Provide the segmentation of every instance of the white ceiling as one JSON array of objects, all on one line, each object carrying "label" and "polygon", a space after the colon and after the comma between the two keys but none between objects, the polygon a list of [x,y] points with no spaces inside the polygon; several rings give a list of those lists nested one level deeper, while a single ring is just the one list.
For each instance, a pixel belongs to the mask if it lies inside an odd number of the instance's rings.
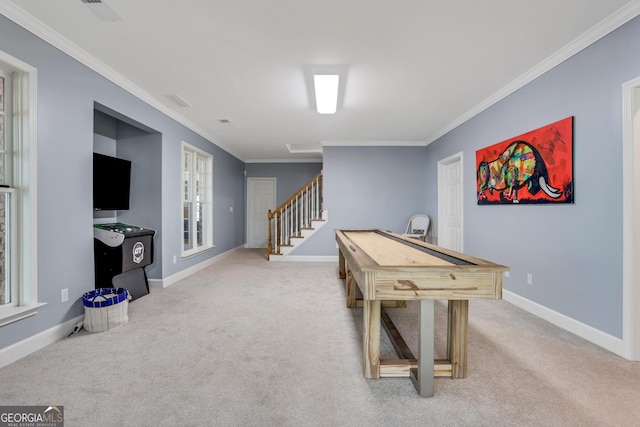
[{"label": "white ceiling", "polygon": [[[322,158],[319,153],[289,152],[287,143],[298,150],[321,145],[425,145],[590,43],[640,13],[639,1],[617,0],[266,0],[103,0],[124,19],[120,22],[102,22],[82,0],[0,0],[1,13],[52,43],[244,161],[302,161]],[[305,77],[305,66],[326,64],[346,66],[347,73],[343,102],[335,115],[318,115],[310,102]],[[179,106],[172,97],[177,94],[192,106]]]}]

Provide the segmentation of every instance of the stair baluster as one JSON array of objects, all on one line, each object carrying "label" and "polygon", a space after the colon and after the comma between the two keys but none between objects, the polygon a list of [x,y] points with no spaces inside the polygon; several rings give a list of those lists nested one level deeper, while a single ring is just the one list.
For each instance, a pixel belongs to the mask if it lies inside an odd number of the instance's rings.
[{"label": "stair baluster", "polygon": [[322,220],[322,172],[320,172],[279,207],[273,211],[268,210],[268,224],[269,228],[268,237],[268,251],[269,255],[281,254],[281,246],[288,246],[292,244],[291,237],[303,237],[302,230],[311,228],[312,220]]}]

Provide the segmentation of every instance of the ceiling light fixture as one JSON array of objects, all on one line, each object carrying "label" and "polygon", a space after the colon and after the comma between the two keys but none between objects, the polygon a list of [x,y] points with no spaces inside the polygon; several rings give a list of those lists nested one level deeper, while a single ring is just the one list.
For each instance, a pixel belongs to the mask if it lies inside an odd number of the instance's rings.
[{"label": "ceiling light fixture", "polygon": [[321,114],[334,114],[337,109],[339,82],[339,74],[316,74],[314,71],[314,84],[316,103],[317,112]]}]

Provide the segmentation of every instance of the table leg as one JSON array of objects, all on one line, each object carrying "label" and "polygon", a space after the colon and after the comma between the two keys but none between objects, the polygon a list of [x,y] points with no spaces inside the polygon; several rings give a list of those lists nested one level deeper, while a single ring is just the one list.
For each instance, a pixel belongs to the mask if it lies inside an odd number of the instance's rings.
[{"label": "table leg", "polygon": [[434,300],[420,300],[419,330],[418,347],[418,364],[417,369],[411,369],[410,374],[415,387],[421,397],[432,397],[434,394]]},{"label": "table leg", "polygon": [[343,255],[341,250],[339,250],[339,275],[340,279],[345,279],[346,277],[345,259]]},{"label": "table leg", "polygon": [[380,300],[363,300],[363,365],[365,378],[374,378],[376,379],[380,377],[380,337],[381,315],[381,307]]},{"label": "table leg", "polygon": [[448,300],[448,323],[447,348],[448,358],[452,366],[452,378],[465,378],[467,375],[467,352],[468,330],[468,310],[469,300]]},{"label": "table leg", "polygon": [[346,279],[345,284],[346,282],[346,304],[347,308],[356,308],[356,282],[351,271],[349,270],[347,265]]}]

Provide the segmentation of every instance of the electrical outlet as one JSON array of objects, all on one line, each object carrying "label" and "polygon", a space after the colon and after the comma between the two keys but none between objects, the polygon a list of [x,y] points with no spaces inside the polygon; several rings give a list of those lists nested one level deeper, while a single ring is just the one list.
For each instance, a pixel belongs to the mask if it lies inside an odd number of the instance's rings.
[{"label": "electrical outlet", "polygon": [[532,275],[533,274],[529,273],[527,275],[527,283],[528,285],[532,285],[533,284],[533,280]]},{"label": "electrical outlet", "polygon": [[173,257],[173,264],[176,264],[177,262],[177,257],[175,254]]},{"label": "electrical outlet", "polygon": [[61,290],[61,303],[67,302],[69,300],[68,289],[69,288],[65,288]]},{"label": "electrical outlet", "polygon": [[510,276],[510,272],[509,271],[505,271],[504,273],[504,277],[507,278],[511,277]]}]

